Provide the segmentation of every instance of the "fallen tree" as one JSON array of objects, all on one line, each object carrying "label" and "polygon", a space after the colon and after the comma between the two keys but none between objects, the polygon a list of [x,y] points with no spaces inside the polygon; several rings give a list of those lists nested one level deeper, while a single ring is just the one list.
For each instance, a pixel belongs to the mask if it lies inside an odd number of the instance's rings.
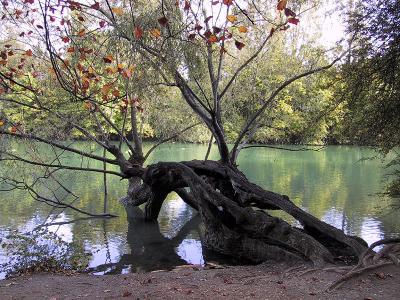
[{"label": "fallen tree", "polygon": [[[274,21],[270,19],[268,9],[249,0],[245,9],[232,1],[213,1],[209,12],[204,7],[204,1],[184,1],[182,8],[171,1],[161,1],[160,5],[151,2],[145,9],[131,3],[112,7],[108,0],[90,5],[73,1],[61,1],[57,3],[48,0],[38,1],[38,10],[42,18],[38,36],[46,47],[46,53],[37,56],[51,66],[52,73],[42,80],[58,86],[69,100],[65,101],[55,98],[51,104],[46,98],[51,92],[42,88],[40,78],[36,84],[23,80],[18,71],[0,71],[0,77],[5,95],[0,101],[9,108],[18,107],[64,123],[64,128],[72,128],[104,149],[108,156],[80,150],[42,135],[38,130],[27,130],[28,125],[14,120],[12,115],[5,110],[2,123],[10,126],[10,130],[0,128],[0,135],[47,144],[61,152],[51,163],[38,159],[27,159],[3,149],[1,161],[17,161],[44,168],[52,176],[56,170],[70,170],[102,173],[129,180],[128,194],[123,201],[126,205],[140,205],[145,203],[145,219],[151,221],[156,220],[164,200],[169,193],[175,192],[189,205],[197,210],[205,227],[203,242],[206,247],[218,252],[256,263],[266,260],[296,260],[309,261],[316,265],[346,261],[357,261],[367,248],[367,244],[360,238],[347,235],[342,231],[316,218],[295,205],[287,196],[268,191],[250,182],[237,166],[236,161],[240,152],[261,126],[260,118],[267,109],[272,109],[280,92],[297,80],[330,68],[345,55],[340,55],[329,63],[316,67],[314,63],[304,65],[301,72],[285,79],[272,91],[264,92],[244,123],[231,149],[225,136],[223,102],[231,92],[241,72],[258,59],[274,36],[289,29],[289,24],[298,24],[300,14],[286,7],[287,1],[279,1]],[[142,109],[140,102],[135,96],[135,83],[142,75],[133,76],[128,66],[120,63],[133,58],[142,60],[159,82],[152,83],[177,89],[198,120],[210,131],[221,155],[218,161],[205,160],[199,161],[168,162],[146,165],[146,160],[155,148],[151,148],[146,154],[143,150],[140,116]],[[226,59],[235,59],[245,46],[243,37],[232,29],[239,27],[239,33],[246,33],[250,27],[261,30],[252,38],[261,38],[243,59],[239,59],[236,69],[223,72]],[[64,151],[117,167],[120,171],[73,166],[59,158]],[[71,11],[68,25],[62,38],[63,43],[69,43],[67,49],[57,50],[54,45],[60,42],[60,33],[51,20],[62,15],[64,8]],[[300,222],[302,228],[294,227],[281,219],[270,215],[268,210],[282,210]],[[62,109],[81,103],[85,109],[75,116]],[[110,129],[119,136],[119,144],[112,143],[105,128]],[[115,42],[112,56],[104,46],[110,36]],[[193,124],[156,144],[156,146],[195,126]],[[99,21],[100,33],[89,30],[94,21]],[[5,21],[19,23],[13,10]],[[122,119],[118,123],[114,118],[115,110],[120,110]],[[115,69],[99,64],[99,56],[106,65],[116,63]],[[97,40],[96,46],[88,48],[88,41]],[[29,8],[31,4],[20,2],[21,8]],[[9,62],[4,59],[3,68],[10,69]],[[128,147],[128,155],[122,148],[122,143]],[[32,53],[30,49],[23,54],[30,57]],[[36,182],[26,186],[31,189]],[[104,82],[109,74],[112,78]],[[127,131],[132,138],[128,140]]]}]

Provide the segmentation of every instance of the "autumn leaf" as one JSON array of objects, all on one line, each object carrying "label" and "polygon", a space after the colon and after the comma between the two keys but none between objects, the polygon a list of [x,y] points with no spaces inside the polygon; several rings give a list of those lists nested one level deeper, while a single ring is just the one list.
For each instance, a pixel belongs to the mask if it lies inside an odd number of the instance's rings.
[{"label": "autumn leaf", "polygon": [[16,133],[17,131],[17,127],[15,126],[13,126],[9,128],[9,131],[12,133]]},{"label": "autumn leaf", "polygon": [[116,73],[118,71],[114,68],[112,67],[108,67],[104,70],[106,70],[107,74],[111,75]]},{"label": "autumn leaf", "polygon": [[300,22],[300,20],[296,18],[289,18],[288,20],[288,24],[289,23],[296,25]]},{"label": "autumn leaf", "polygon": [[118,16],[124,15],[123,14],[123,9],[119,7],[114,7],[113,9],[112,7],[112,12]]},{"label": "autumn leaf", "polygon": [[84,78],[82,81],[82,88],[83,90],[87,90],[89,88],[90,84],[90,82],[88,78]]},{"label": "autumn leaf", "polygon": [[81,37],[82,37],[86,34],[85,29],[81,29],[78,33],[78,36]]},{"label": "autumn leaf", "polygon": [[107,95],[111,89],[112,87],[112,85],[110,84],[106,84],[101,88],[101,92],[103,95]]},{"label": "autumn leaf", "polygon": [[158,19],[159,24],[162,26],[166,26],[168,22],[168,19],[166,17],[162,17]]},{"label": "autumn leaf", "polygon": [[100,8],[100,4],[97,2],[95,2],[92,6],[91,4],[91,8],[97,10],[101,9]]},{"label": "autumn leaf", "polygon": [[124,67],[123,64],[119,63],[117,66],[117,71],[120,72],[122,71]]},{"label": "autumn leaf", "polygon": [[190,9],[190,2],[186,0],[184,4],[184,10],[186,10],[186,11]]},{"label": "autumn leaf", "polygon": [[277,5],[277,10],[278,10],[280,11],[285,9],[287,4],[287,0],[280,0]]},{"label": "autumn leaf", "polygon": [[143,29],[139,26],[135,26],[134,29],[134,35],[136,39],[141,39],[143,35]]},{"label": "autumn leaf", "polygon": [[112,63],[113,59],[114,58],[110,55],[106,55],[108,56],[103,57],[103,61],[106,63]]},{"label": "autumn leaf", "polygon": [[287,17],[296,17],[296,13],[294,13],[291,9],[287,8],[286,9],[285,7],[284,12]]},{"label": "autumn leaf", "polygon": [[61,39],[64,43],[68,43],[70,41],[69,37],[62,37]]},{"label": "autumn leaf", "polygon": [[237,21],[237,17],[233,15],[228,15],[226,18],[229,22],[233,23]]},{"label": "autumn leaf", "polygon": [[122,72],[122,76],[126,79],[127,79],[131,78],[132,74],[130,70],[128,69],[124,69]]},{"label": "autumn leaf", "polygon": [[245,45],[245,44],[239,41],[235,40],[235,45],[238,50],[241,50]]},{"label": "autumn leaf", "polygon": [[247,33],[248,31],[247,27],[245,26],[241,26],[238,28],[239,32],[243,33]]},{"label": "autumn leaf", "polygon": [[223,4],[228,5],[228,6],[233,4],[233,0],[223,0]]},{"label": "autumn leaf", "polygon": [[106,21],[102,20],[98,22],[100,23],[99,24],[100,28],[101,28],[105,27],[106,23]]},{"label": "autumn leaf", "polygon": [[34,4],[34,0],[25,0],[24,3],[27,4]]},{"label": "autumn leaf", "polygon": [[93,108],[93,104],[91,103],[92,102],[86,101],[84,103],[84,108],[88,110],[92,110]]},{"label": "autumn leaf", "polygon": [[150,32],[151,36],[156,37],[154,38],[159,38],[161,35],[161,31],[159,29],[155,28],[151,29]]},{"label": "autumn leaf", "polygon": [[211,34],[209,38],[208,39],[208,40],[210,43],[214,43],[218,41],[218,39],[216,35],[212,34]]},{"label": "autumn leaf", "polygon": [[[2,127],[5,123],[3,120],[0,120],[0,127]],[[0,95],[2,90],[3,89],[0,89]]]},{"label": "autumn leaf", "polygon": [[32,50],[30,49],[26,51],[25,50],[25,55],[29,57],[31,57],[33,54]]},{"label": "autumn leaf", "polygon": [[119,97],[120,95],[120,93],[118,89],[114,89],[112,92],[112,95],[115,97]]}]

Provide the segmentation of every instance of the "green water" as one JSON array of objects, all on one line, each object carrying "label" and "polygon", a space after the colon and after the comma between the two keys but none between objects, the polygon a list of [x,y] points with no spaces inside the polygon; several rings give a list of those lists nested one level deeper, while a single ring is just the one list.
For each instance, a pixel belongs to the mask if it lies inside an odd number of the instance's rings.
[{"label": "green water", "polygon": [[[360,236],[370,243],[383,237],[396,236],[400,228],[399,212],[388,214],[388,207],[392,201],[375,194],[383,189],[385,171],[380,160],[360,160],[375,154],[369,148],[338,146],[329,146],[320,151],[293,152],[262,148],[253,148],[242,151],[237,164],[250,180],[266,188],[289,196],[295,203],[319,218],[343,230],[347,233]],[[115,176],[108,176],[108,211],[120,217],[108,220],[99,219],[83,220],[68,224],[48,226],[50,230],[56,232],[66,241],[75,241],[94,254],[89,265],[97,274],[112,273],[137,272],[169,268],[187,263],[202,264],[209,256],[204,255],[199,238],[197,220],[191,218],[196,214],[175,195],[171,194],[165,202],[159,218],[159,224],[145,225],[138,217],[141,212],[133,209],[127,212],[117,200],[125,194],[126,182]],[[75,212],[55,210],[33,200],[23,191],[0,192],[0,237],[5,235],[12,229],[27,231],[45,223],[69,222],[83,216]],[[101,213],[103,209],[103,175],[99,173],[85,173],[77,171],[64,171],[55,173],[56,177],[67,188],[80,197],[73,204],[93,213]],[[207,149],[206,145],[182,144],[164,144],[151,154],[149,162],[203,159]],[[11,165],[0,170],[0,176],[11,174],[19,176],[32,176],[39,168],[32,166],[25,170],[18,165]],[[76,155],[69,154],[63,156],[63,161],[76,166],[83,165],[101,169],[103,164],[81,158]],[[19,143],[8,146],[16,153],[23,155],[32,150]],[[86,151],[91,150],[101,155],[101,151],[92,144],[81,142],[74,146]],[[43,146],[38,146],[39,153],[44,153],[50,158],[54,157],[53,149]],[[68,196],[61,188],[55,192],[60,197]],[[216,147],[211,152],[211,158],[217,158]],[[0,262],[7,259],[0,249]],[[295,222],[285,215],[279,214],[290,221]],[[66,197],[64,201],[73,200]],[[146,143],[146,148],[152,146]]]}]

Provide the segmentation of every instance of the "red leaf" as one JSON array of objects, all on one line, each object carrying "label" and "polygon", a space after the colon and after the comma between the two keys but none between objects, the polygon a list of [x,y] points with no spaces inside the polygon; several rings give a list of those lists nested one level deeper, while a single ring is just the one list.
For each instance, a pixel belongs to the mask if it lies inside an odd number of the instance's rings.
[{"label": "red leaf", "polygon": [[168,22],[168,19],[166,17],[162,17],[158,19],[159,24],[162,26],[166,26]]},{"label": "red leaf", "polygon": [[285,9],[287,4],[287,0],[280,0],[277,5],[277,10],[278,10],[280,11]]},{"label": "red leaf", "polygon": [[239,41],[235,40],[235,45],[238,50],[241,50],[245,45],[245,44]]},{"label": "red leaf", "polygon": [[26,51],[25,54],[27,56],[31,57],[33,54],[32,50],[30,49]]},{"label": "red leaf", "polygon": [[300,20],[296,18],[289,18],[288,20],[288,24],[289,23],[296,25],[300,22]]},{"label": "red leaf", "polygon": [[223,4],[228,5],[228,6],[233,4],[233,0],[223,0]]},{"label": "red leaf", "polygon": [[291,16],[292,17],[296,17],[296,13],[294,13],[291,9],[287,8],[286,9],[285,7],[284,12],[287,17]]},{"label": "red leaf", "polygon": [[189,1],[185,1],[184,8],[184,10],[189,10],[190,9],[190,5]]},{"label": "red leaf", "polygon": [[141,39],[143,35],[143,29],[139,26],[135,26],[134,29],[134,35],[136,39]]},{"label": "red leaf", "polygon": [[106,55],[108,56],[103,57],[103,61],[106,63],[112,63],[113,57],[110,55]]},{"label": "red leaf", "polygon": [[216,34],[220,33],[222,30],[221,28],[214,26],[213,27],[213,32]]},{"label": "red leaf", "polygon": [[27,4],[33,4],[34,2],[34,0],[25,0],[24,3]]},{"label": "red leaf", "polygon": [[193,34],[189,34],[188,37],[189,40],[194,40],[196,36],[196,34],[192,33]]},{"label": "red leaf", "polygon": [[105,27],[106,23],[106,21],[102,20],[99,22],[100,29],[101,28]]},{"label": "red leaf", "polygon": [[100,8],[100,4],[97,2],[95,2],[92,6],[91,4],[91,8],[97,10],[101,9]]},{"label": "red leaf", "polygon": [[61,39],[64,43],[68,43],[70,41],[69,37],[62,37]]},{"label": "red leaf", "polygon": [[213,33],[209,30],[208,30],[204,32],[204,36],[208,39],[212,34]]}]

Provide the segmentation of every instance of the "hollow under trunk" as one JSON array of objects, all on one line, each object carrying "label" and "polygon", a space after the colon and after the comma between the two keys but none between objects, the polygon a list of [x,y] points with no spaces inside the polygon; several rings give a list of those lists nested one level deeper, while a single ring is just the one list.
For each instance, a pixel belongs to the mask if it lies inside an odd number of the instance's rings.
[{"label": "hollow under trunk", "polygon": [[[148,167],[141,178],[131,179],[128,200],[128,204],[137,206],[146,202],[145,216],[147,220],[156,220],[164,200],[169,193],[174,191],[187,203],[198,211],[205,228],[202,244],[212,250],[241,259],[257,263],[267,260],[301,260],[311,262],[315,265],[322,265],[328,262],[333,263],[341,261],[355,261],[367,248],[367,243],[360,238],[347,235],[342,231],[318,219],[299,208],[286,196],[267,191],[260,187],[248,181],[244,174],[235,167],[216,161],[190,161],[181,163],[169,162],[161,162]],[[284,211],[299,221],[303,228],[296,228],[279,218],[270,215],[267,210],[280,210]]]}]

